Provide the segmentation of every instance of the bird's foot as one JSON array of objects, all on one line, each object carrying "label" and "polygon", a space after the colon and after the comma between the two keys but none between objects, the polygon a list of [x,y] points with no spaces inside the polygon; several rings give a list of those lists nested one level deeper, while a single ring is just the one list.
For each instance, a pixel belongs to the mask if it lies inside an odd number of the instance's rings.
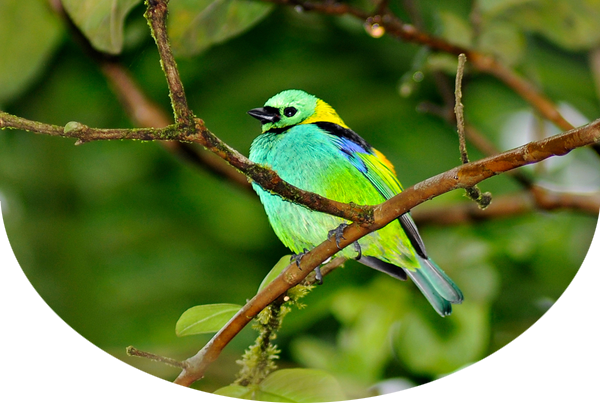
[{"label": "bird's foot", "polygon": [[[308,251],[308,249],[304,248],[302,253],[296,254],[292,254],[291,259],[290,257],[290,262],[295,261],[295,262],[297,266],[301,271],[300,262],[301,260]],[[318,266],[314,269],[315,273],[315,278],[318,284],[321,285],[323,284],[323,278],[322,274],[320,270],[320,266]],[[327,263],[330,259],[329,257],[324,263]]]},{"label": "bird's foot", "polygon": [[300,262],[304,256],[308,251],[309,250],[305,248],[304,247],[303,252],[296,254],[292,254],[290,258],[290,263],[294,261],[299,269],[301,269],[300,264]]},{"label": "bird's foot", "polygon": [[[343,239],[345,239],[343,236],[343,232],[346,227],[348,227],[348,224],[344,223],[342,223],[335,229],[328,232],[328,237],[335,236],[336,247],[337,245],[338,249],[341,249],[339,242]],[[357,253],[357,257],[354,259],[358,260],[362,257],[362,253],[361,248],[357,240],[353,244],[354,248]]]},{"label": "bird's foot", "polygon": [[357,253],[357,255],[355,258],[355,260],[360,260],[362,256],[362,251],[359,243],[357,242],[359,241],[355,241],[353,244],[354,248]]},{"label": "bird's foot", "polygon": [[339,244],[342,239],[346,239],[343,236],[343,232],[346,227],[348,227],[348,224],[344,223],[342,223],[336,228],[328,232],[328,238],[334,236],[335,236],[336,247],[337,245],[338,249],[341,249],[340,244]]},{"label": "bird's foot", "polygon": [[314,269],[315,273],[315,278],[316,280],[318,285],[322,285],[323,283],[323,278],[322,274],[320,270],[320,266],[318,266]]}]

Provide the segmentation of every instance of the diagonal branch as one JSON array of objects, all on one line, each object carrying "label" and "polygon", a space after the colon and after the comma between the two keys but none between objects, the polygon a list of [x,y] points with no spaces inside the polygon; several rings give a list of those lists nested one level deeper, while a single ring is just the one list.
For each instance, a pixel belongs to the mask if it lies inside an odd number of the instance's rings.
[{"label": "diagonal branch", "polygon": [[[426,180],[408,188],[398,195],[375,207],[375,220],[369,225],[361,225],[354,223],[346,227],[339,245],[342,249],[369,233],[379,229],[417,205],[454,189],[471,187],[484,180],[498,174],[526,165],[539,162],[553,156],[564,155],[576,148],[592,145],[600,142],[600,119],[583,127],[519,147],[491,157],[465,164]],[[207,367],[218,358],[222,350],[254,316],[290,288],[302,281],[313,269],[339,251],[334,235],[303,256],[300,266],[292,263],[276,278],[251,299],[196,355],[184,361],[184,368],[174,383],[188,386],[202,378]]]}]

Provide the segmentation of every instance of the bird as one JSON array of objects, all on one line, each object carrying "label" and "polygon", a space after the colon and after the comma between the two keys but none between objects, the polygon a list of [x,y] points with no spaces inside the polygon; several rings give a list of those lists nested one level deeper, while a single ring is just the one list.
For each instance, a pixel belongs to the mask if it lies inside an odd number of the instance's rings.
[{"label": "bird", "polygon": [[[397,178],[394,166],[384,155],[347,126],[334,109],[323,100],[302,90],[290,89],[281,92],[268,99],[263,107],[250,110],[248,114],[261,122],[262,133],[255,138],[250,146],[249,159],[253,162],[272,169],[285,181],[299,188],[339,202],[372,205],[379,204],[401,192],[403,188]],[[452,313],[452,304],[460,304],[464,299],[460,289],[428,255],[422,239],[411,215],[407,212],[384,227],[365,236],[354,243],[354,248],[348,246],[336,253],[401,280],[410,278],[441,317]],[[253,180],[252,185],[265,209],[269,221],[276,235],[297,257],[318,245],[334,232],[338,243],[344,227],[350,224],[348,220],[310,209],[262,188]]]}]

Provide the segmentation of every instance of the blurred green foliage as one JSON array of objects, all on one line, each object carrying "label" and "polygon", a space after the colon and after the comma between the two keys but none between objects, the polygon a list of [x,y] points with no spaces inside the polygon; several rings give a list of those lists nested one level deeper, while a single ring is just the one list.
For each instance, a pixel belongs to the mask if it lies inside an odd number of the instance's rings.
[{"label": "blurred green foliage", "polygon": [[[244,304],[286,250],[274,236],[256,195],[177,159],[155,143],[127,141],[95,142],[74,148],[73,141],[7,130],[0,134],[0,199],[10,240],[18,260],[34,287],[57,314],[88,340],[118,358],[157,376],[173,380],[178,370],[124,355],[128,345],[180,360],[193,355],[210,337],[206,335],[177,338],[174,326],[183,312],[194,305],[218,303]],[[362,397],[376,392],[378,383],[399,377],[418,385],[473,363],[501,348],[531,326],[559,297],[574,276],[590,244],[597,217],[575,212],[544,212],[451,227],[420,227],[429,252],[462,289],[466,300],[449,318],[439,318],[412,284],[400,282],[352,262],[337,270],[303,300],[308,307],[289,313],[278,336],[282,367],[304,366],[324,370],[339,380],[346,397]],[[180,55],[178,62],[191,107],[215,134],[245,154],[260,126],[244,113],[283,89],[300,88],[319,96],[335,107],[347,123],[393,162],[405,187],[459,164],[457,135],[449,124],[416,108],[424,101],[441,102],[431,73],[434,68],[453,72],[455,60],[385,36],[378,39],[368,36],[360,21],[278,7],[269,12],[265,5],[240,1],[220,2],[219,18],[237,23],[202,44],[196,34],[205,27],[188,14],[189,26],[172,27]],[[581,123],[599,116],[598,94],[587,52],[598,43],[597,30],[589,27],[599,8],[594,1],[569,1],[568,17],[541,1],[479,1],[479,25],[473,24],[471,1],[419,3],[426,29],[449,40],[494,53],[530,79],[562,107],[568,118]],[[10,0],[0,3],[0,108],[16,115],[57,125],[73,121],[99,127],[131,127],[127,115],[96,66],[63,29],[60,19],[36,0]],[[470,74],[463,91],[467,120],[502,149],[531,141],[534,118],[526,102],[493,78]],[[126,18],[121,59],[151,99],[168,109],[170,104],[156,51],[138,4]],[[600,161],[589,149],[579,149],[564,158],[524,169],[548,187],[571,191],[599,191]],[[237,369],[235,362],[256,335],[245,328],[196,386],[209,392],[232,383]],[[503,175],[480,184],[483,191],[492,191],[495,197],[520,190],[518,183]],[[430,208],[466,201],[459,190],[417,207]],[[193,10],[200,2],[173,2],[175,18]],[[253,18],[239,18],[238,3],[248,3],[256,12]],[[409,19],[400,2],[390,2],[395,13]],[[199,53],[203,49],[230,36],[234,38]],[[470,146],[471,160],[483,156]],[[123,8],[135,5],[136,1],[122,1]],[[567,2],[555,1],[557,8],[562,10]]]},{"label": "blurred green foliage", "polygon": [[123,45],[123,24],[127,15],[134,6],[140,2],[140,0],[119,0],[107,2],[108,1],[88,0],[62,0],[61,2],[65,10],[73,21],[86,36],[94,47],[101,51],[113,54],[117,54],[121,52]]}]

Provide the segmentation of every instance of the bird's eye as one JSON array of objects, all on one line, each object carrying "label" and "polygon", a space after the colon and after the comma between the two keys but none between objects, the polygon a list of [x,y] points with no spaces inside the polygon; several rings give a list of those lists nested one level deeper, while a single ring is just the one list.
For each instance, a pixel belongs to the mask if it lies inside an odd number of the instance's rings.
[{"label": "bird's eye", "polygon": [[286,117],[290,117],[294,116],[297,112],[297,109],[293,107],[286,107],[284,110],[284,114]]}]

